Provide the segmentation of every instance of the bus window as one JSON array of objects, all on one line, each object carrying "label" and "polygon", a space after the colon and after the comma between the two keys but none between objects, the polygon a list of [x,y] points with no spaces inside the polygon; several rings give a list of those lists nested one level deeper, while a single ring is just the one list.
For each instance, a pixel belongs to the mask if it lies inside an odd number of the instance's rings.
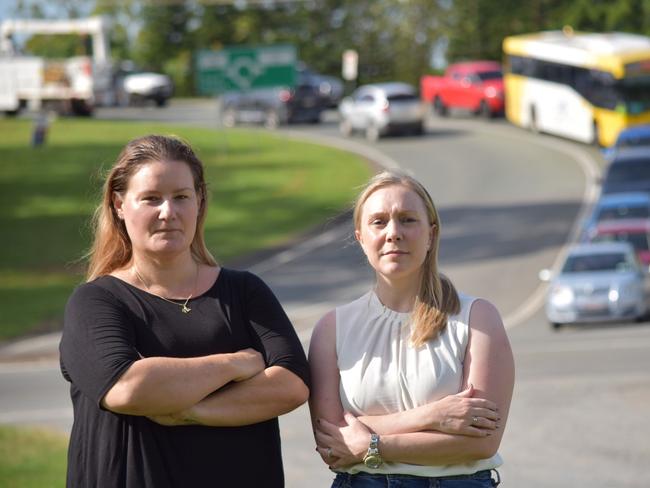
[{"label": "bus window", "polygon": [[[504,75],[506,116],[511,122],[524,127],[573,138],[588,143],[598,143],[607,147],[614,143],[619,131],[633,123],[647,123],[650,119],[650,37],[623,33],[574,33],[569,36],[563,31],[546,31],[506,37],[503,43],[506,71]],[[539,107],[552,107],[555,102],[564,107],[571,107],[564,117],[551,116]],[[568,91],[563,87],[571,87],[573,92]],[[628,119],[628,115],[634,115],[634,119]]]}]

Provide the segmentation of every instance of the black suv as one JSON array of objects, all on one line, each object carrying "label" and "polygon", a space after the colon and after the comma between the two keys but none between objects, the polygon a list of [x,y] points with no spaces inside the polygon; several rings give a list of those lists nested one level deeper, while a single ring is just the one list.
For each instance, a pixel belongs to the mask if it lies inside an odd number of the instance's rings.
[{"label": "black suv", "polygon": [[232,127],[240,123],[262,124],[269,128],[274,128],[281,124],[300,122],[319,123],[322,112],[332,104],[327,94],[322,92],[319,85],[310,82],[311,78],[301,77],[300,82],[294,88],[276,88],[256,89],[245,92],[224,94],[221,99],[221,119],[224,126]]}]

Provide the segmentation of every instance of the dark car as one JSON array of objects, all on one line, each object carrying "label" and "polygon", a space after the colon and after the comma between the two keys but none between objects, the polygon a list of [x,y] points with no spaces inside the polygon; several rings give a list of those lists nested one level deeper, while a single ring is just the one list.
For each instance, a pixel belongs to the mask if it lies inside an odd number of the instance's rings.
[{"label": "dark car", "polygon": [[588,219],[584,222],[581,237],[581,241],[586,242],[594,226],[603,221],[617,220],[635,218],[650,219],[650,194],[641,192],[625,192],[623,193],[613,193],[601,196]]},{"label": "dark car", "polygon": [[615,143],[612,147],[604,149],[603,152],[604,157],[608,160],[612,160],[620,150],[624,150],[631,147],[641,147],[645,146],[646,150],[650,151],[650,124],[632,126],[625,129],[620,132]]},{"label": "dark car", "polygon": [[336,108],[342,99],[344,91],[344,83],[340,79],[335,77],[316,73],[308,68],[304,67],[299,69],[298,73],[300,84],[311,85],[319,90],[320,96],[324,98],[328,108]]},{"label": "dark car", "polygon": [[602,194],[629,192],[643,192],[650,193],[650,151],[648,147],[635,147],[618,151],[615,157],[608,167],[602,183]]},{"label": "dark car", "polygon": [[299,84],[292,88],[281,87],[275,88],[256,89],[240,93],[227,93],[222,98],[222,108],[221,115],[223,126],[232,127],[240,123],[255,124],[262,124],[268,128],[274,128],[281,124],[300,122],[319,123],[322,112],[329,106],[329,99],[320,92],[319,87],[311,84]]},{"label": "dark car", "polygon": [[634,248],[640,262],[648,269],[650,269],[650,219],[621,219],[617,220],[604,221],[594,226],[590,232],[589,239],[590,242],[610,242],[617,241],[630,243]]}]

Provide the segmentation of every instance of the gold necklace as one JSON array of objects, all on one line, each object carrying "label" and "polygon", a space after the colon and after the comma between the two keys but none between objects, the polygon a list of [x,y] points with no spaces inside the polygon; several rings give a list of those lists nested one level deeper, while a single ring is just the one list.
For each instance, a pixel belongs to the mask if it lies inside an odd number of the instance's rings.
[{"label": "gold necklace", "polygon": [[[181,307],[181,311],[186,314],[193,310],[187,306],[187,305],[193,294],[192,292],[182,304],[172,300],[164,297],[151,291],[147,282],[143,279],[134,262],[133,269],[135,274],[138,279],[145,287],[147,292],[165,301],[178,306]],[[199,267],[197,262],[197,270],[195,284],[195,290],[198,283]]]}]

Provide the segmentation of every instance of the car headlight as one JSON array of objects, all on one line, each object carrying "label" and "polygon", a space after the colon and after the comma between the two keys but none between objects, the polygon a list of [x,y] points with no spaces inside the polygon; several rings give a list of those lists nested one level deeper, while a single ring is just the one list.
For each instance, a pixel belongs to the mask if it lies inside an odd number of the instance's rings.
[{"label": "car headlight", "polygon": [[492,87],[487,87],[485,91],[486,96],[490,98],[493,98],[497,96],[497,92],[496,88]]},{"label": "car headlight", "polygon": [[621,299],[629,300],[637,297],[640,291],[640,287],[636,283],[632,282],[628,282],[618,286],[617,288],[612,288],[609,292],[608,297],[610,301],[615,302]]},{"label": "car headlight", "polygon": [[561,285],[556,285],[551,289],[550,296],[550,300],[553,305],[560,307],[564,307],[568,306],[572,304],[574,300],[574,292],[570,287]]}]

